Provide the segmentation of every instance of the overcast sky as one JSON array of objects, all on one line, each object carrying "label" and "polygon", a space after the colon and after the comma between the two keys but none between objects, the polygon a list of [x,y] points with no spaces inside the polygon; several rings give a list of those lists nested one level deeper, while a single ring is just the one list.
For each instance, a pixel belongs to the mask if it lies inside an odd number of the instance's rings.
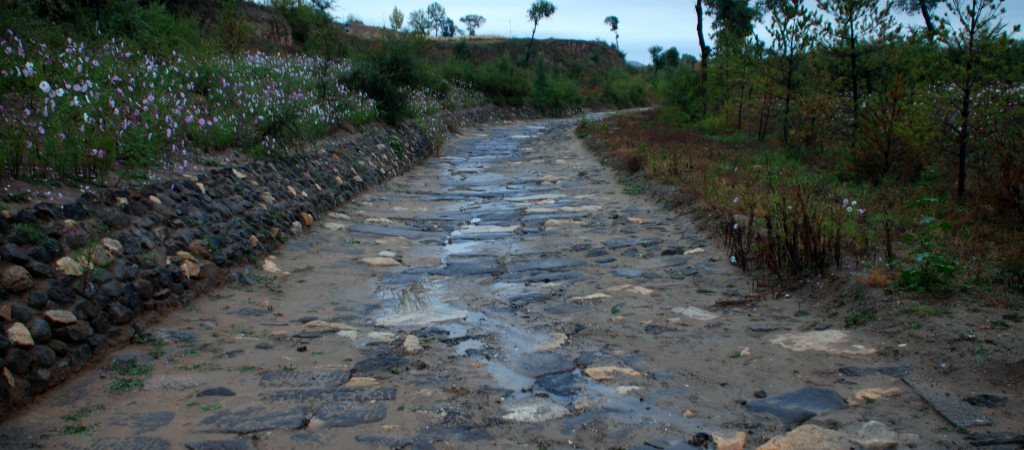
[{"label": "overcast sky", "polygon": [[[558,38],[590,40],[599,38],[609,42],[614,42],[614,35],[603,22],[605,17],[615,14],[620,20],[619,31],[621,48],[627,55],[627,59],[649,64],[650,58],[647,49],[655,44],[666,48],[676,46],[681,53],[698,54],[694,0],[550,0],[558,8],[552,17],[541,22],[537,30],[537,38],[542,39],[551,37]],[[498,1],[488,0],[440,0],[440,4],[445,7],[447,14],[462,28],[457,19],[468,14],[480,14],[487,20],[477,34],[522,37],[529,37],[532,27],[525,14],[533,0]],[[392,8],[396,6],[405,14],[417,9],[425,9],[431,0],[350,1],[336,0],[332,11],[335,17],[342,20],[351,15],[370,25],[386,25]],[[1006,9],[1005,22],[1010,25],[1024,23],[1024,0],[1007,0],[1004,4]],[[920,21],[916,15],[904,19],[916,25]],[[709,30],[708,19],[705,30]]]}]

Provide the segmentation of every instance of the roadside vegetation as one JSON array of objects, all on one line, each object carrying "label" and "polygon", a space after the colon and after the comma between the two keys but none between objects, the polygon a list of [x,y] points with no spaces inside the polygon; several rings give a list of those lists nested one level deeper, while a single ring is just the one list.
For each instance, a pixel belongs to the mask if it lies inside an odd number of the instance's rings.
[{"label": "roadside vegetation", "polygon": [[[622,63],[596,69],[531,57],[532,40],[522,52],[483,62],[473,60],[467,42],[427,40],[427,33],[454,37],[462,33],[437,2],[418,14],[412,28],[402,25],[407,19],[397,8],[391,13],[392,30],[383,30],[379,39],[360,39],[347,34],[356,21],[338,22],[329,14],[330,0],[272,0],[258,6],[234,0],[168,0],[156,3],[113,0],[82,2],[45,0],[5,1],[0,16],[0,98],[0,179],[51,185],[87,183],[106,184],[145,179],[155,172],[182,172],[211,155],[228,153],[271,159],[301,144],[343,128],[348,129],[379,121],[391,124],[443,111],[491,104],[534,108],[548,114],[562,114],[590,107],[622,107],[647,104],[651,91],[638,73],[629,73]],[[263,39],[246,15],[247,8],[272,8],[289,23],[293,45],[287,48]],[[475,14],[460,19],[470,33],[487,20]],[[455,51],[437,51],[443,45],[455,45]]]},{"label": "roadside vegetation", "polygon": [[[662,103],[658,111],[586,124],[581,131],[599,151],[628,170],[677,186],[727,244],[734,263],[743,268],[764,270],[787,278],[854,270],[871,286],[930,293],[970,290],[999,305],[1024,294],[1024,207],[1024,47],[1014,26],[1003,23],[1000,0],[962,0],[893,3],[871,0],[769,1],[757,8],[745,0],[698,0],[710,19],[710,40],[698,57],[651,48],[655,81]],[[928,27],[900,23],[896,8],[929,18]],[[771,37],[765,43],[752,35],[759,21]],[[872,315],[865,314],[852,322],[863,322]]]}]

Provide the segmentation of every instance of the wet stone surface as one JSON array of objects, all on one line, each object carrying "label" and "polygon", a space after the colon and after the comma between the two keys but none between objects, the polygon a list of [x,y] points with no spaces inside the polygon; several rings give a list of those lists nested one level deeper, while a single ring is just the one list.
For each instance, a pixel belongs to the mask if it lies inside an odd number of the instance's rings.
[{"label": "wet stone surface", "polygon": [[[946,420],[973,418],[952,412],[984,408],[992,429],[972,429],[971,442],[1013,444],[1021,439],[1005,409],[1021,403],[1018,395],[1004,392],[957,392],[935,380],[897,395],[847,407],[860,389],[890,389],[911,373],[909,362],[871,352],[832,352],[772,343],[784,334],[840,328],[836,318],[814,317],[798,297],[760,301],[747,310],[716,307],[716,301],[745,297],[753,284],[728,263],[730,257],[676,212],[663,210],[654,199],[624,193],[617,174],[602,166],[573,136],[573,119],[462,129],[440,156],[314,220],[310,233],[299,236],[274,257],[234,272],[229,283],[173,313],[102,363],[0,426],[1,448],[219,449],[340,448],[595,448],[678,449],[706,448],[716,438],[747,432],[745,448],[753,448],[803,422],[822,423],[852,439],[868,420],[884,423],[902,438],[896,447],[955,448],[970,445]],[[834,334],[842,348],[883,348],[887,341],[851,330]],[[292,195],[283,186],[252,186],[254,197]],[[92,350],[87,344],[52,344],[58,356]],[[121,374],[110,369],[113,360],[129,361]],[[69,334],[68,327],[53,326],[53,338]],[[46,339],[45,328],[36,325],[35,336]]]}]

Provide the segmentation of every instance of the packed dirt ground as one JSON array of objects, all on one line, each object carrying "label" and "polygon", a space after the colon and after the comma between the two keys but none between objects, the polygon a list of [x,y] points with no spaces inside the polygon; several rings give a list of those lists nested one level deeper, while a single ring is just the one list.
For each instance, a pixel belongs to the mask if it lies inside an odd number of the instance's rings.
[{"label": "packed dirt ground", "polygon": [[[170,314],[105,363],[64,384],[0,425],[0,448],[510,448],[797,448],[802,439],[811,448],[964,448],[980,442],[1019,446],[1022,419],[1020,350],[1012,326],[963,331],[952,322],[970,323],[971,313],[929,320],[924,328],[908,331],[896,320],[850,330],[822,299],[841,297],[832,283],[749,302],[753,283],[713,241],[698,232],[689,217],[644,197],[625,194],[613,170],[601,164],[573,135],[575,120],[547,120],[466,130],[446,146],[443,155],[318,220],[321,229],[290,241],[285,250],[256,267],[238,271],[233,283],[197,299],[189,308]],[[952,364],[936,355],[961,352],[971,355]],[[1003,352],[998,364],[975,352]]]}]

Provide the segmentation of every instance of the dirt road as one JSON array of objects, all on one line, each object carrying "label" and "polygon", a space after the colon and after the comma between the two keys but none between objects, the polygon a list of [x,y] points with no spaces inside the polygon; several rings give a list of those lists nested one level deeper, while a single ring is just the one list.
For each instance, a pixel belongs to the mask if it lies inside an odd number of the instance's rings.
[{"label": "dirt road", "polygon": [[[924,448],[964,447],[963,437],[919,394],[945,396],[925,380],[914,379],[914,365],[880,356],[878,348],[901,345],[854,334],[801,308],[801,298],[788,297],[738,309],[714,307],[716,302],[748,296],[751,284],[713,243],[699,235],[689,221],[641,196],[627,195],[613,172],[596,161],[571,134],[575,121],[541,121],[467,130],[445,148],[444,155],[321,219],[316,232],[291,240],[279,255],[238,275],[237,282],[196,300],[191,307],[174,313],[104,365],[71,380],[0,426],[0,448],[366,448],[699,448],[715,435],[723,449],[731,438],[751,449],[803,423],[816,424],[840,445],[917,445]],[[1011,417],[985,417],[1009,429]],[[984,411],[964,406],[967,421]]]}]

